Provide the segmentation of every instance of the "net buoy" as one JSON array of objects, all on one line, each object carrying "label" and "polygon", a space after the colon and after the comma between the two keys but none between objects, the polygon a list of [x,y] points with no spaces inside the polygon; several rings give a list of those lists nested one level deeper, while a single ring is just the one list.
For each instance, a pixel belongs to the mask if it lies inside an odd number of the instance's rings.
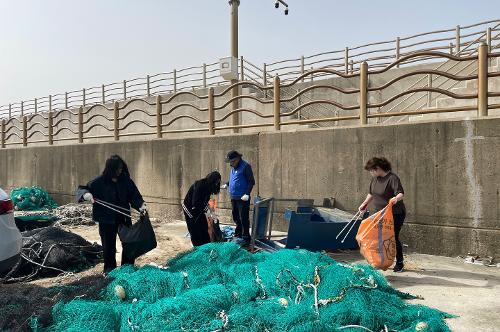
[{"label": "net buoy", "polygon": [[122,300],[125,299],[126,295],[125,290],[122,285],[118,285],[114,287],[115,295]]},{"label": "net buoy", "polygon": [[278,300],[279,302],[282,306],[287,307],[288,305],[288,300],[284,298],[281,298]]},{"label": "net buoy", "polygon": [[428,329],[428,325],[424,322],[420,322],[416,324],[415,329],[417,331],[424,331]]}]

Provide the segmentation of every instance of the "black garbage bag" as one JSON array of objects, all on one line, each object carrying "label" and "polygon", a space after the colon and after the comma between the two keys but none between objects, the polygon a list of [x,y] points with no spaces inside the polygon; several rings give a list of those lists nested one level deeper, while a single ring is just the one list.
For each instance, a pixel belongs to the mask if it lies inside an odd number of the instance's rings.
[{"label": "black garbage bag", "polygon": [[157,244],[156,238],[148,213],[140,217],[139,221],[132,225],[122,225],[119,227],[118,234],[123,246],[123,255],[133,260],[142,255],[156,248]]}]

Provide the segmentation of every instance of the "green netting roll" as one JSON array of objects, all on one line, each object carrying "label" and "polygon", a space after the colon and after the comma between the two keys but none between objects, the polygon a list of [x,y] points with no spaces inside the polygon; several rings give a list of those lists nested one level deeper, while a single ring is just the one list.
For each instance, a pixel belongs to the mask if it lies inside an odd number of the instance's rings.
[{"label": "green netting roll", "polygon": [[44,190],[39,187],[36,186],[32,187],[24,187],[12,189],[10,193],[11,199],[13,203],[16,210],[23,211],[50,210],[58,207],[58,206],[49,194]]},{"label": "green netting roll", "polygon": [[[167,268],[148,266],[140,268],[128,266],[114,270],[109,276],[114,279],[103,292],[98,301],[75,300],[68,303],[60,303],[53,309],[53,325],[43,330],[49,331],[86,330],[113,331],[338,331],[384,330],[445,332],[450,330],[443,319],[453,317],[441,311],[405,301],[411,295],[395,291],[379,272],[366,265],[354,265],[339,263],[324,254],[298,250],[282,250],[275,253],[260,253],[253,255],[231,243],[211,243],[178,256],[167,263]],[[117,296],[116,287],[124,288],[124,300]]]}]

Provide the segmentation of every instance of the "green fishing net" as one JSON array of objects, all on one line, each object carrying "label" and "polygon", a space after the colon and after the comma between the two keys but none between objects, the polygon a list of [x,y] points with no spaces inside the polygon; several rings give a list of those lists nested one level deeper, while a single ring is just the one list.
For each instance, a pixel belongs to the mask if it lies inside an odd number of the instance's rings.
[{"label": "green fishing net", "polygon": [[16,210],[23,211],[49,210],[59,207],[52,198],[46,191],[39,187],[35,186],[33,187],[24,187],[12,189],[10,193],[11,199],[13,203]]},{"label": "green fishing net", "polygon": [[452,316],[438,310],[406,302],[413,296],[398,291],[391,287],[382,275],[368,265],[350,265],[337,262],[325,254],[311,252],[303,250],[283,250],[273,253],[264,252],[251,254],[232,243],[211,243],[180,255],[169,261],[165,268],[147,265],[141,268],[127,266],[113,270],[109,276],[114,279],[103,291],[99,300],[76,299],[68,303],[60,303],[54,307],[52,326],[41,328],[33,320],[33,329],[40,331],[378,331],[450,331],[444,320]]}]

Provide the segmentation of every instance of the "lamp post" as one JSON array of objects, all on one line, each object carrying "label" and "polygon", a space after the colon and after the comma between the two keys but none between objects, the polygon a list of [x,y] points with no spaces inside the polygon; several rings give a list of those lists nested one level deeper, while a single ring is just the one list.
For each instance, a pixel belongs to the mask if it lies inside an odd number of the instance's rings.
[{"label": "lamp post", "polygon": [[[230,6],[230,27],[231,33],[230,37],[231,45],[231,57],[238,59],[239,55],[238,38],[238,8],[240,4],[240,0],[229,0],[228,2]],[[275,0],[275,8],[279,8],[280,2],[285,8],[283,13],[287,16],[289,12],[288,5],[285,1],[281,0]],[[240,123],[240,114],[232,114],[232,125],[237,127]],[[232,88],[231,94],[231,98],[236,98],[239,94],[239,87],[237,86]],[[239,108],[239,100],[233,100],[232,105],[232,109],[233,111]],[[231,85],[238,82],[237,78],[230,81]],[[233,132],[238,133],[239,129],[234,127]]]}]

